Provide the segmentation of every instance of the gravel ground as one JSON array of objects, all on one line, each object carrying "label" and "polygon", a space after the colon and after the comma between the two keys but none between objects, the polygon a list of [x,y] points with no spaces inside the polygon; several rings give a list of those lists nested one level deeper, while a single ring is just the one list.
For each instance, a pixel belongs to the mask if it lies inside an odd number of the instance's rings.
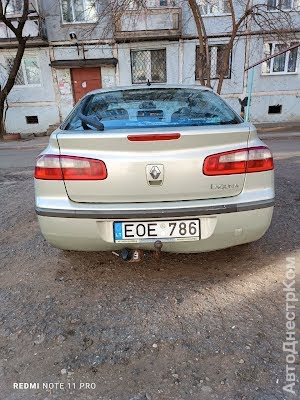
[{"label": "gravel ground", "polygon": [[[282,343],[285,339],[285,309],[283,284],[287,257],[297,256],[299,261],[299,174],[295,174],[300,160],[290,152],[281,154],[279,150],[276,161],[277,198],[272,227],[259,242],[215,252],[190,255],[166,254],[158,261],[150,254],[142,264],[125,263],[111,253],[86,253],[64,252],[48,245],[40,234],[33,207],[32,167],[0,169],[0,398],[4,400],[60,399],[65,400],[184,400],[189,399],[258,400],[289,399],[282,391],[285,378],[285,355],[282,351]],[[24,390],[12,388],[15,382],[39,382],[39,388]],[[41,387],[47,384],[60,383],[63,388]]]}]

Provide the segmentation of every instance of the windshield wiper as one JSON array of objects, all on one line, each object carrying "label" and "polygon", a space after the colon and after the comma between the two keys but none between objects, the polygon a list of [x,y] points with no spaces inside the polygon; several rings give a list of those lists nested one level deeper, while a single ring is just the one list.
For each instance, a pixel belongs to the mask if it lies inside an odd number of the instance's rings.
[{"label": "windshield wiper", "polygon": [[80,112],[79,111],[78,116],[82,122],[86,125],[89,125],[95,128],[99,131],[104,131],[104,125],[94,116],[86,116]]}]

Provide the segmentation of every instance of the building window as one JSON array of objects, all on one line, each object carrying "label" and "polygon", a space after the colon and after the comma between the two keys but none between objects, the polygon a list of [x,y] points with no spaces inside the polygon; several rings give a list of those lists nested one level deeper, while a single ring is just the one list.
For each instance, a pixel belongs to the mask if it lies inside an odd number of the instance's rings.
[{"label": "building window", "polygon": [[[295,73],[297,69],[297,62],[298,48],[295,48],[286,52],[263,63],[262,68],[262,74],[282,74]],[[277,53],[297,43],[284,44],[278,43],[264,43],[264,57],[268,57]]]},{"label": "building window", "polygon": [[227,14],[231,12],[230,7],[230,1],[228,0],[198,0],[198,1],[202,15],[220,15]]},{"label": "building window", "polygon": [[146,3],[147,7],[151,8],[154,7],[172,7],[176,6],[177,2],[177,0],[146,0]]},{"label": "building window", "polygon": [[[3,12],[5,11],[6,15],[9,16],[19,15],[23,13],[23,7],[24,1],[22,0],[0,0],[2,3],[3,8]],[[37,0],[30,0],[28,5],[30,14],[37,13],[38,9]]]},{"label": "building window", "polygon": [[[15,80],[15,86],[37,86],[41,84],[40,71],[38,61],[36,57],[23,57],[20,67]],[[12,68],[14,60],[13,58],[7,58],[7,65],[9,70]]]},{"label": "building window", "polygon": [[139,9],[139,5],[137,0],[129,0],[127,8],[131,10],[135,10]]},{"label": "building window", "polygon": [[281,114],[282,112],[282,105],[278,104],[279,105],[275,105],[269,106],[268,110],[268,114]]},{"label": "building window", "polygon": [[28,116],[24,117],[26,118],[26,123],[29,124],[37,124],[39,123],[38,118],[38,116]]},{"label": "building window", "polygon": [[[226,50],[226,45],[213,45],[209,47],[210,65],[210,79],[217,79],[220,77],[224,63],[225,52]],[[199,81],[199,46],[196,46],[196,62],[195,79]],[[231,68],[232,58],[230,53],[229,64],[227,70],[224,75],[224,78],[230,79],[231,75]],[[206,80],[206,56],[204,54],[203,76]]]},{"label": "building window", "polygon": [[62,8],[62,12],[63,22],[67,23],[86,22],[96,22],[97,18],[96,1],[94,0],[61,0]]},{"label": "building window", "polygon": [[129,0],[128,4],[128,8],[131,9],[135,9],[133,10],[139,9],[145,7],[149,8],[164,7],[174,7],[177,5],[177,1],[179,0],[146,0],[143,2],[142,2],[138,0]]},{"label": "building window", "polygon": [[164,83],[167,81],[166,64],[166,49],[161,49],[159,50],[151,50],[131,51],[131,59],[132,81],[133,84],[146,83],[149,81],[155,83]]},{"label": "building window", "polygon": [[290,10],[294,8],[298,8],[297,4],[297,0],[267,0],[267,10],[271,11],[278,10]]},{"label": "building window", "polygon": [[10,0],[9,2],[2,0],[3,8],[7,7],[6,8],[6,14],[18,14],[22,13],[23,7],[23,1],[21,0]]}]

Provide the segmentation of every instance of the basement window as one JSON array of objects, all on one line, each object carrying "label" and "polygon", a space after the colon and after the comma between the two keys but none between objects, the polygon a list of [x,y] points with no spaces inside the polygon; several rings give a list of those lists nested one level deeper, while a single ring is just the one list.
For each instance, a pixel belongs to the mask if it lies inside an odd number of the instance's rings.
[{"label": "basement window", "polygon": [[26,123],[29,124],[37,124],[39,123],[38,118],[38,116],[26,116]]},{"label": "basement window", "polygon": [[269,106],[268,110],[268,114],[281,114],[282,110],[282,105],[278,105],[280,104],[277,105]]}]

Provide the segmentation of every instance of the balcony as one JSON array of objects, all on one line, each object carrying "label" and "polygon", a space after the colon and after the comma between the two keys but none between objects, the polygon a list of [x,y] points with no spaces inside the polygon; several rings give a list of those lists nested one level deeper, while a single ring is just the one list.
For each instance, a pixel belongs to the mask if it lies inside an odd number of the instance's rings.
[{"label": "balcony", "polygon": [[169,8],[166,7],[162,8],[150,8],[143,10],[129,10],[125,11],[115,25],[115,41],[122,41],[157,40],[166,39],[177,39],[181,36],[182,30],[182,11],[180,7],[173,7]]},{"label": "balcony", "polygon": [[[47,46],[47,37],[46,32],[45,23],[44,19],[40,16],[37,8],[35,2],[30,2],[30,6],[27,20],[25,24],[23,32],[23,36],[28,36],[27,47],[34,46]],[[17,46],[17,42],[14,34],[4,23],[0,22],[0,48],[13,48]],[[11,21],[13,25],[17,26],[18,20],[22,14],[22,9],[18,8],[19,2],[11,2],[11,6],[8,10],[6,16]],[[13,7],[14,3],[17,6]]]}]

